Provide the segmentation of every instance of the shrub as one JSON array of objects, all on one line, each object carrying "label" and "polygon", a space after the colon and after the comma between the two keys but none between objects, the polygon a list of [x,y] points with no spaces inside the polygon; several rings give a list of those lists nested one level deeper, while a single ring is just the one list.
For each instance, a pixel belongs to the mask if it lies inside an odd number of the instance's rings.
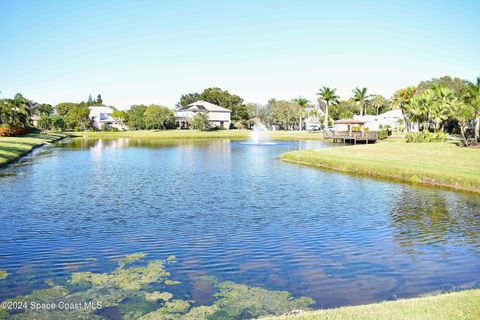
[{"label": "shrub", "polygon": [[378,139],[382,140],[387,139],[389,135],[390,135],[388,130],[387,129],[383,129],[378,132]]},{"label": "shrub", "polygon": [[208,131],[212,131],[227,130],[222,126],[216,126],[209,128]]},{"label": "shrub", "polygon": [[209,126],[209,119],[207,114],[202,112],[199,112],[195,114],[192,119],[191,124],[192,129],[201,130],[207,130]]},{"label": "shrub", "polygon": [[17,136],[26,134],[30,133],[31,130],[28,128],[0,128],[0,136],[9,137]]},{"label": "shrub", "polygon": [[446,141],[446,134],[442,131],[435,133],[430,132],[426,131],[423,131],[419,132],[413,132],[407,133],[406,138],[407,143],[414,143],[433,142],[441,142]]},{"label": "shrub", "polygon": [[245,129],[245,126],[243,122],[241,121],[237,121],[239,122],[235,122],[233,126],[236,129]]}]

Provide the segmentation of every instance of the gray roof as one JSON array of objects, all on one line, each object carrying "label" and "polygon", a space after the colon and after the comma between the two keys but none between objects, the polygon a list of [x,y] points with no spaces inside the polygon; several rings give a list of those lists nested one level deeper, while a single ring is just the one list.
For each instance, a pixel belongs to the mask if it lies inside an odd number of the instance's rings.
[{"label": "gray roof", "polygon": [[193,107],[195,107],[201,110],[203,109],[207,111],[220,112],[231,112],[231,111],[227,109],[222,107],[203,100],[200,100],[181,108],[180,110],[187,110]]}]

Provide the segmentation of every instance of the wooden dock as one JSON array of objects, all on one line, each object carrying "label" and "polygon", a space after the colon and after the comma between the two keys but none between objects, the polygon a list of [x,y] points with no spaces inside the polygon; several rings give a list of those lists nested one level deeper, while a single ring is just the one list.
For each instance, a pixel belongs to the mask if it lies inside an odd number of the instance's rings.
[{"label": "wooden dock", "polygon": [[352,132],[334,131],[332,132],[324,132],[324,139],[332,139],[332,142],[343,142],[343,144],[350,143],[357,144],[357,142],[363,142],[367,144],[370,143],[375,143],[378,139],[378,132]]}]

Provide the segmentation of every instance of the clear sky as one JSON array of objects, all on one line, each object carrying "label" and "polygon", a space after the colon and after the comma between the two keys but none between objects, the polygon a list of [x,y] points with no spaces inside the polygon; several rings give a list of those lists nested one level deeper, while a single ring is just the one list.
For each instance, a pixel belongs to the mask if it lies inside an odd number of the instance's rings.
[{"label": "clear sky", "polygon": [[343,99],[349,97],[354,86],[368,87],[370,92],[390,96],[396,89],[447,74],[472,80],[480,75],[480,1],[386,1],[280,1],[245,0],[239,1],[32,1],[0,0],[0,89],[2,97],[12,96],[18,91],[34,101],[49,103],[86,100],[89,94],[101,93],[106,104],[124,108],[136,103],[153,103],[174,106],[182,93],[201,91],[206,87],[217,86],[240,95],[248,102],[265,103],[271,97],[288,99],[303,96],[313,100],[320,86],[336,87]]}]

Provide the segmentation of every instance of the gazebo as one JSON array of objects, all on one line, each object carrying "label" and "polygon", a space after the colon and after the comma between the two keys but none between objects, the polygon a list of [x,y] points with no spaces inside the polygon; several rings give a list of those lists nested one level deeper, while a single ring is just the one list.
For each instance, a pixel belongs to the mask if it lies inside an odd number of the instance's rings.
[{"label": "gazebo", "polygon": [[332,142],[342,141],[344,145],[348,141],[355,144],[359,141],[367,143],[371,142],[375,143],[378,139],[378,132],[371,132],[363,130],[354,133],[352,128],[354,125],[358,125],[362,128],[366,122],[362,120],[352,119],[344,119],[335,121],[335,125],[346,125],[347,127],[347,131],[339,131],[337,126],[336,127],[335,131],[329,132],[324,132],[324,139],[332,139]]},{"label": "gazebo", "polygon": [[[352,129],[353,125],[359,125],[363,127],[366,122],[361,120],[353,119],[345,119],[341,120],[334,121],[335,125],[347,125],[348,129],[346,130],[350,133],[348,134],[352,134]],[[339,132],[338,129],[337,132]]]}]

